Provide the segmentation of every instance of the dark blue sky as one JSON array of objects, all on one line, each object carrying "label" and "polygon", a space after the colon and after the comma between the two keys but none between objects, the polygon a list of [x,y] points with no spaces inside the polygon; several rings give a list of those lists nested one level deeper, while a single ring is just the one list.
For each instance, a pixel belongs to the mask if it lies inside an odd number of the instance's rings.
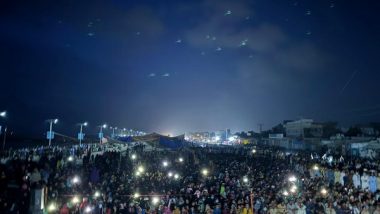
[{"label": "dark blue sky", "polygon": [[58,117],[61,121],[56,128],[59,132],[73,134],[76,122],[87,121],[92,125],[91,132],[95,132],[95,126],[105,122],[116,126],[168,133],[181,133],[185,131],[212,130],[230,128],[235,131],[257,129],[257,123],[264,123],[265,129],[286,119],[312,118],[318,121],[338,121],[343,125],[380,120],[379,68],[380,24],[378,13],[380,5],[379,1],[333,1],[329,0],[311,1],[262,0],[242,1],[209,0],[197,1],[74,1],[6,1],[1,2],[0,13],[0,62],[1,78],[0,109],[6,109],[9,113],[6,123],[17,133],[41,135],[47,128],[44,119]]}]

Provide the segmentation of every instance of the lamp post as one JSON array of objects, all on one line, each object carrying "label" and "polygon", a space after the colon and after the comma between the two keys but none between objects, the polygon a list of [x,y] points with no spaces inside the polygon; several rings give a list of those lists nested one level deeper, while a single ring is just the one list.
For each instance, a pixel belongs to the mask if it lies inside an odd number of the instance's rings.
[{"label": "lamp post", "polygon": [[49,141],[49,146],[51,146],[51,141],[54,137],[54,135],[52,131],[53,124],[54,124],[58,123],[58,119],[48,119],[50,120],[46,120],[50,123],[49,133],[48,131],[47,137]]},{"label": "lamp post", "polygon": [[105,124],[98,126],[100,127],[99,138],[99,143],[101,144],[102,143],[103,133],[103,129],[107,128],[107,125]]},{"label": "lamp post", "polygon": [[[4,131],[3,146],[3,151],[5,148],[6,137],[7,127],[4,127]],[[1,113],[0,111],[0,117],[2,118],[6,118],[7,113],[6,111],[2,111]],[[2,128],[0,124],[0,136],[1,134]]]},{"label": "lamp post", "polygon": [[115,138],[115,130],[119,129],[117,128],[119,127],[110,127],[111,130],[112,128],[112,136],[110,137]]},{"label": "lamp post", "polygon": [[86,126],[89,124],[86,122],[78,124],[80,125],[80,132],[78,136],[79,140],[79,144],[81,147],[82,141],[84,138],[83,130],[83,126],[87,127]]}]

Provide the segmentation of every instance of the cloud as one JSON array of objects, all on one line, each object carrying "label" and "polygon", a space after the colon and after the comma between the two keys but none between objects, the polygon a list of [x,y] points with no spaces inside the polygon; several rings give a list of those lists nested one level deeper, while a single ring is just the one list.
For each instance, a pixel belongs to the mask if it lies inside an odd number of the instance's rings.
[{"label": "cloud", "polygon": [[166,73],[161,76],[163,77],[170,77],[170,74],[168,73]]}]

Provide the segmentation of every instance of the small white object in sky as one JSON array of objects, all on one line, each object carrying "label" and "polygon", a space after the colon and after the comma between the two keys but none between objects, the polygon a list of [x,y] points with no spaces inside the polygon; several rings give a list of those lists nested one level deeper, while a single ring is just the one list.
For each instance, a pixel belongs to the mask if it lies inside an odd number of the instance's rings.
[{"label": "small white object in sky", "polygon": [[182,41],[183,40],[180,39],[176,40],[176,43],[181,43]]},{"label": "small white object in sky", "polygon": [[229,10],[228,9],[224,15],[226,16],[227,15],[231,15],[233,13]]},{"label": "small white object in sky", "polygon": [[311,15],[311,11],[309,10],[307,10],[306,13],[306,15]]},{"label": "small white object in sky", "polygon": [[155,77],[157,75],[155,73],[151,73],[150,72],[149,77]]},{"label": "small white object in sky", "polygon": [[239,47],[246,46],[246,45],[248,41],[248,39],[243,40],[240,44]]},{"label": "small white object in sky", "polygon": [[221,47],[217,47],[216,50],[217,51],[221,51],[223,49]]},{"label": "small white object in sky", "polygon": [[161,76],[163,77],[169,77],[171,75],[168,73],[166,73]]},{"label": "small white object in sky", "polygon": [[91,37],[95,35],[95,33],[91,32],[90,31],[87,35]]}]

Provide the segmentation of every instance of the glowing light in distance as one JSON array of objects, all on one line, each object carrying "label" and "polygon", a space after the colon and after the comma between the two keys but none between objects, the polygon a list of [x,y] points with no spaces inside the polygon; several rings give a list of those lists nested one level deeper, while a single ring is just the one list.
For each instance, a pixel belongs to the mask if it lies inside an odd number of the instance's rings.
[{"label": "glowing light in distance", "polygon": [[48,207],[48,211],[51,212],[55,211],[57,208],[55,204],[53,203],[51,203]]},{"label": "glowing light in distance", "polygon": [[174,176],[175,179],[178,179],[179,177],[178,173],[177,175],[176,173]]},{"label": "glowing light in distance", "polygon": [[54,124],[56,124],[58,123],[58,119],[54,119],[53,123],[54,121]]},{"label": "glowing light in distance", "polygon": [[257,152],[256,149],[252,149],[252,153],[255,154]]},{"label": "glowing light in distance", "polygon": [[2,117],[6,117],[6,113],[7,115],[6,111],[2,111],[4,112],[0,112],[0,116]]},{"label": "glowing light in distance", "polygon": [[319,169],[318,165],[314,165],[313,168],[315,170],[319,170]]},{"label": "glowing light in distance", "polygon": [[135,160],[137,158],[136,154],[132,154],[131,157],[132,160]]},{"label": "glowing light in distance", "polygon": [[294,176],[291,176],[287,179],[291,182],[294,182],[298,179]]},{"label": "glowing light in distance", "polygon": [[153,204],[157,204],[159,202],[159,198],[155,196],[155,197],[152,198],[152,202]]},{"label": "glowing light in distance", "polygon": [[80,182],[80,180],[78,176],[74,176],[72,180],[72,183],[76,184]]},{"label": "glowing light in distance", "polygon": [[78,196],[74,196],[72,199],[72,203],[76,204],[80,202],[78,201],[80,201]]},{"label": "glowing light in distance", "polygon": [[168,174],[168,177],[172,177],[173,175],[172,171],[171,173],[170,171]]},{"label": "glowing light in distance", "polygon": [[168,162],[167,161],[163,161],[163,166],[166,167],[168,166]]},{"label": "glowing light in distance", "polygon": [[86,214],[87,213],[90,213],[92,210],[93,209],[89,206],[88,205],[85,209]]},{"label": "glowing light in distance", "polygon": [[285,190],[283,193],[284,196],[288,196],[289,195],[288,191]]},{"label": "glowing light in distance", "polygon": [[181,156],[179,159],[179,162],[183,162],[183,158]]},{"label": "glowing light in distance", "polygon": [[137,170],[139,171],[137,172],[143,173],[145,170],[143,166],[139,166]]},{"label": "glowing light in distance", "polygon": [[249,181],[247,177],[244,177],[243,180],[244,183],[248,183],[248,181]]},{"label": "glowing light in distance", "polygon": [[202,174],[206,176],[207,174],[208,176],[208,170],[207,169],[203,169],[202,172]]},{"label": "glowing light in distance", "polygon": [[322,188],[321,191],[322,194],[325,195],[328,193],[326,189],[324,188]]},{"label": "glowing light in distance", "polygon": [[134,193],[133,197],[135,198],[139,198],[140,196],[140,194],[136,192],[137,193]]},{"label": "glowing light in distance", "polygon": [[69,156],[67,160],[70,162],[72,162],[74,160],[73,156]]},{"label": "glowing light in distance", "polygon": [[96,198],[100,197],[100,195],[101,195],[99,191],[96,191],[94,194],[95,199]]}]

